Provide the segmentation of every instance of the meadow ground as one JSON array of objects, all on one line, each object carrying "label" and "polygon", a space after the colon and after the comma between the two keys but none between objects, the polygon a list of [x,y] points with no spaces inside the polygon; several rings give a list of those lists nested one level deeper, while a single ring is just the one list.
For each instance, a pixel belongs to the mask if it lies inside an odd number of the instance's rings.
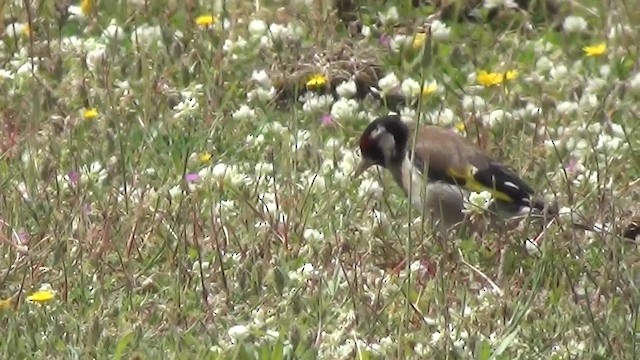
[{"label": "meadow ground", "polygon": [[[630,213],[638,212],[640,167],[638,27],[640,11],[625,1],[572,2],[556,27],[538,22],[531,27],[525,15],[513,11],[486,23],[429,20],[430,26],[415,27],[435,11],[428,5],[413,10],[408,2],[368,2],[359,10],[360,24],[343,25],[328,0],[291,3],[123,0],[80,3],[12,1],[1,3],[0,89],[0,355],[4,359],[157,359],[352,359],[587,359],[637,358],[639,254],[635,244],[605,232],[587,232],[573,228],[563,216],[538,237],[539,249],[528,241],[540,235],[540,227],[524,221],[513,228],[458,236],[447,242],[437,239],[386,174],[372,170],[354,181],[349,176],[359,156],[356,139],[369,121],[394,109],[406,119],[453,128],[506,162],[546,196],[583,223],[596,223],[613,230],[626,224]],[[475,209],[474,219],[481,221],[484,213]],[[321,93],[335,88],[336,98]]]}]

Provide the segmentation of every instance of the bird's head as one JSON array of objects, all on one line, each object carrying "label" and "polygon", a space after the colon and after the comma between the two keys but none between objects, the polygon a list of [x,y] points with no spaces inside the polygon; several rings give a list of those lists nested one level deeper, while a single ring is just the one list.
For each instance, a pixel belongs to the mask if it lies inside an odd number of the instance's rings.
[{"label": "bird's head", "polygon": [[369,124],[360,137],[359,144],[362,158],[354,172],[354,177],[358,177],[371,166],[377,165],[386,167],[392,164],[401,162],[403,158],[409,135],[409,128],[401,119],[399,115],[389,115],[387,116],[379,117]]}]

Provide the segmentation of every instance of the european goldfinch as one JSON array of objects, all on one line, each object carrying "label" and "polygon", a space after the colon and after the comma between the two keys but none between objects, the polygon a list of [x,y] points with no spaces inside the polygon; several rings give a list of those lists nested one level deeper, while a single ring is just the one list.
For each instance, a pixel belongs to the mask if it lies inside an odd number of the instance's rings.
[{"label": "european goldfinch", "polygon": [[[487,191],[491,193],[495,203],[503,215],[516,214],[533,209],[544,211],[545,203],[531,199],[535,191],[512,171],[486,154],[478,147],[459,134],[437,126],[422,126],[416,130],[415,125],[404,123],[398,115],[391,115],[378,118],[369,124],[362,134],[359,141],[362,158],[352,176],[357,177],[372,166],[377,165],[388,169],[396,182],[410,198],[412,205],[420,211],[427,210],[447,229],[461,222],[464,218],[465,200],[469,192],[478,192]],[[415,146],[412,150],[415,137]]]}]

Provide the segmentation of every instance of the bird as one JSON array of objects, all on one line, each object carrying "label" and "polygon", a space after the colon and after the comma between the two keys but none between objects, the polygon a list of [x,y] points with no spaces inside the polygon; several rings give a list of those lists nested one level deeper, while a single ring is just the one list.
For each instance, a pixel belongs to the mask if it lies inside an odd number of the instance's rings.
[{"label": "bird", "polygon": [[436,125],[423,125],[418,127],[413,123],[404,122],[399,115],[393,114],[375,118],[363,131],[359,139],[361,159],[355,166],[352,177],[357,178],[371,166],[379,166],[389,171],[396,182],[410,199],[412,206],[420,211],[429,211],[445,230],[451,229],[462,222],[465,216],[465,201],[469,193],[487,191],[492,195],[495,210],[499,211],[501,216],[509,217],[531,211],[554,213],[552,208],[539,199],[534,199],[534,190],[510,168],[490,156],[476,145],[460,134]]}]

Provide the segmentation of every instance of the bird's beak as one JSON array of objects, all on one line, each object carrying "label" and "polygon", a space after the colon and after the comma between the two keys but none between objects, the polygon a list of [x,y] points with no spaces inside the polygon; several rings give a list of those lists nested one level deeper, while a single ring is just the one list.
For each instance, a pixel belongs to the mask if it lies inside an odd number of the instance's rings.
[{"label": "bird's beak", "polygon": [[368,159],[364,158],[362,158],[360,162],[356,165],[355,169],[352,175],[352,178],[357,178],[365,171],[370,167],[374,165],[374,162]]}]

